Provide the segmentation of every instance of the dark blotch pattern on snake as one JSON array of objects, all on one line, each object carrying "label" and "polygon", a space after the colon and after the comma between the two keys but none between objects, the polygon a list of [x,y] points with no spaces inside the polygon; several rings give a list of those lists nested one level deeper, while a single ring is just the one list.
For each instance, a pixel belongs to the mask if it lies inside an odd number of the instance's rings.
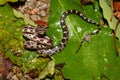
[{"label": "dark blotch pattern on snake", "polygon": [[[100,26],[97,22],[90,19],[86,17],[80,12],[76,10],[68,10],[64,12],[61,17],[60,21],[61,27],[63,31],[63,36],[61,42],[56,46],[51,48],[37,49],[37,52],[43,54],[50,55],[48,56],[54,55],[54,54],[59,52],[64,49],[68,41],[69,36],[69,32],[67,26],[65,22],[65,20],[68,15],[73,14],[77,15],[87,22],[92,24],[96,24],[94,25],[98,26],[98,30],[95,31],[97,32],[93,32],[88,35],[93,35],[99,33],[100,30]],[[33,39],[34,42],[34,38],[32,36],[30,39]],[[81,44],[83,41],[82,39]],[[34,33],[36,33],[35,31]],[[46,44],[45,42],[44,44]],[[39,41],[38,42],[39,44]]]},{"label": "dark blotch pattern on snake", "polygon": [[34,50],[43,49],[47,49],[52,47],[53,43],[53,41],[47,36],[43,36],[44,34],[43,27],[41,26],[36,27],[30,26],[24,26],[23,31],[23,35],[26,39],[26,41],[24,43],[24,47],[27,49]]}]

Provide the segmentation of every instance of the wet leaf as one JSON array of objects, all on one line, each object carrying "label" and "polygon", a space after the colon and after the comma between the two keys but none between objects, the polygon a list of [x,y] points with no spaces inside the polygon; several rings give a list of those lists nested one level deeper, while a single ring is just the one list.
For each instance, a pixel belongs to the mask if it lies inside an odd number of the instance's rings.
[{"label": "wet leaf", "polygon": [[[81,48],[78,53],[75,53],[78,48],[79,44],[80,46],[80,42],[85,36],[85,35],[97,29],[97,26],[88,23],[79,17],[75,15],[69,15],[66,20],[66,23],[69,29],[69,40],[64,50],[54,56],[56,60],[56,63],[64,63],[66,64],[63,69],[63,75],[67,78],[72,80],[102,80],[101,74],[105,75],[108,79],[113,80],[117,79],[115,78],[120,78],[118,73],[120,72],[120,67],[119,69],[120,63],[120,58],[117,58],[115,54],[115,50],[113,41],[113,37],[111,33],[111,29],[109,28],[104,28],[104,25],[101,25],[101,29],[100,33],[93,36],[91,36],[91,38],[90,42],[85,42],[83,43]],[[55,43],[54,45],[58,45],[62,38],[62,32],[60,24],[60,18],[63,12],[67,10],[72,9],[78,10],[88,17],[89,18],[98,22],[99,24],[102,17],[101,15],[102,13],[100,10],[99,5],[97,8],[92,5],[88,5],[84,6],[79,3],[79,0],[51,0],[50,12],[49,23],[50,27],[47,33],[50,36],[54,39]],[[98,5],[98,2],[95,4]],[[120,44],[120,42],[117,43]]]}]

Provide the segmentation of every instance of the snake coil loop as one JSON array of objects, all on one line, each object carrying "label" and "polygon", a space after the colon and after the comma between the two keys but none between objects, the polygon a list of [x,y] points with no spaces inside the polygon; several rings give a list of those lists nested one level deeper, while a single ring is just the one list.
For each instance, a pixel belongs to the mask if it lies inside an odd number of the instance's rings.
[{"label": "snake coil loop", "polygon": [[90,19],[86,17],[80,12],[76,10],[68,10],[64,12],[61,17],[60,21],[61,27],[63,31],[63,36],[61,41],[57,46],[53,47],[52,48],[52,44],[53,44],[51,39],[47,36],[48,37],[44,37],[42,38],[38,37],[38,35],[37,31],[41,30],[40,29],[30,26],[25,26],[23,29],[23,36],[27,38],[28,40],[29,41],[25,41],[24,46],[25,48],[30,49],[36,49],[38,53],[49,55],[49,56],[54,55],[54,54],[59,52],[64,49],[68,41],[69,35],[68,27],[67,26],[65,22],[66,17],[71,14],[73,14],[77,15],[87,22],[92,24],[96,24],[94,25],[98,26],[98,30],[95,32],[93,32],[89,35],[93,35],[99,33],[100,29],[100,26],[97,22]]}]

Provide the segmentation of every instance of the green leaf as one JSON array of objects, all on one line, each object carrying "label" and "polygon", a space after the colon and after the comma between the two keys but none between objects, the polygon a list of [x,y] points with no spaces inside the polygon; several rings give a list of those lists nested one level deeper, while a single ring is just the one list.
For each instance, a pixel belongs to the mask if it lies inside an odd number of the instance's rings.
[{"label": "green leaf", "polygon": [[[47,75],[53,75],[54,71],[54,69],[55,63],[53,59],[46,57],[47,58],[43,57],[39,57],[39,55],[37,54],[34,53],[36,52],[25,51],[20,59],[20,62],[21,60],[22,64],[18,66],[23,66],[21,67],[25,74],[26,73],[27,73],[31,71],[35,71],[35,74],[36,72],[39,76],[38,80],[45,78]],[[30,54],[32,55],[29,55]]]},{"label": "green leaf", "polygon": [[[113,37],[111,33],[111,29],[107,28],[102,28],[99,34],[92,36],[90,42],[85,42],[83,43],[81,48],[78,53],[75,53],[79,46],[81,41],[85,36],[87,34],[97,29],[97,26],[92,24],[88,23],[79,17],[75,15],[69,15],[66,20],[66,23],[69,29],[69,40],[64,50],[54,56],[56,60],[56,63],[64,63],[66,64],[63,69],[63,73],[66,79],[67,78],[68,78],[72,80],[100,80],[104,79],[106,80],[108,79],[113,80],[120,79],[120,74],[118,74],[120,71],[120,67],[119,69],[120,63],[120,58],[117,58],[115,54],[114,42]],[[63,12],[70,9],[74,9],[79,11],[81,12],[89,18],[98,22],[99,24],[100,22],[101,17],[102,18],[99,6],[97,7],[92,6],[94,5],[88,5],[84,6],[79,3],[79,0],[51,0],[50,12],[49,23],[50,28],[49,29],[47,33],[50,36],[54,39],[55,45],[59,44],[62,38],[62,32],[60,24],[60,18]],[[94,4],[98,5],[98,2]],[[103,27],[103,25],[100,26]],[[120,44],[120,42],[117,43]]]},{"label": "green leaf", "polygon": [[45,78],[47,75],[53,75],[54,73],[55,62],[52,60],[50,61],[49,62],[45,68],[44,69],[44,70],[39,73],[39,77],[38,80]]},{"label": "green leaf", "polygon": [[[110,28],[114,30],[117,22],[117,19],[114,17],[113,12],[111,7],[112,5],[111,4],[111,0],[98,0],[100,1],[100,5],[103,11],[103,15],[105,19],[106,19],[108,23]],[[119,24],[116,34],[117,37],[120,38],[120,33],[119,35],[120,29],[120,24]],[[110,19],[113,15],[112,21],[110,21]]]},{"label": "green leaf", "polygon": [[[13,63],[14,64],[20,67],[24,74],[25,73],[29,73],[30,71],[34,71],[35,69],[35,74],[38,74],[39,79],[43,79],[44,78],[49,74],[49,75],[53,75],[54,71],[55,61],[49,57],[43,58],[45,57],[40,57],[39,54],[38,55],[36,51],[29,51],[24,49],[23,45],[24,39],[22,35],[22,29],[23,27],[26,23],[20,18],[23,18],[23,15],[14,10],[13,12],[13,8],[7,4],[6,4],[2,6],[0,6],[0,52],[3,52]],[[27,18],[25,19],[30,23],[28,24],[32,24]],[[15,13],[17,16],[17,17],[14,15]],[[18,55],[20,56],[17,56]]]},{"label": "green leaf", "polygon": [[8,2],[17,2],[19,0],[0,0],[0,5],[2,5]]},{"label": "green leaf", "polygon": [[1,45],[0,50],[4,52],[8,52],[9,53],[8,51],[10,51],[14,49],[16,51],[21,50],[19,51],[23,51],[22,43],[23,41],[22,34],[21,30],[24,22],[22,20],[18,19],[15,18],[13,12],[12,8],[7,4],[3,6],[0,6],[0,12],[1,16],[0,21],[0,28],[1,32],[0,35],[0,39]]},{"label": "green leaf", "polygon": [[37,26],[37,24],[36,24],[31,20],[25,16],[20,12],[16,11],[18,10],[13,9],[13,10],[15,17],[20,18],[22,18],[28,26],[29,25]]}]

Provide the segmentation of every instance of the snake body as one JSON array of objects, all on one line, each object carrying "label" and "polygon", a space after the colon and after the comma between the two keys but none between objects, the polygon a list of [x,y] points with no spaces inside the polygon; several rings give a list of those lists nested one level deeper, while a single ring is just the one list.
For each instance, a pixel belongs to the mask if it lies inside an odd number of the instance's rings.
[{"label": "snake body", "polygon": [[[99,33],[100,29],[100,26],[98,22],[97,24],[97,22],[90,19],[85,16],[80,12],[76,10],[68,10],[64,12],[63,13],[60,19],[60,24],[63,32],[63,36],[61,41],[58,45],[54,47],[41,49],[42,48],[37,49],[37,52],[43,54],[50,55],[48,56],[54,55],[54,54],[59,52],[64,49],[68,41],[69,35],[68,27],[67,26],[65,22],[66,17],[71,14],[73,14],[77,15],[87,22],[95,25],[98,26],[98,30],[96,30],[96,31],[91,33],[90,35],[93,35]],[[36,33],[35,29],[33,32],[35,36],[33,37],[29,37],[30,35],[30,33],[26,31],[26,33],[24,30],[24,34],[25,33],[28,35],[29,33],[29,36],[26,36],[31,40],[38,43],[39,43],[39,41],[37,42],[36,39],[33,38],[38,35],[34,33]],[[47,41],[43,43],[43,44],[47,45],[47,42],[50,42],[50,39],[47,40]],[[27,45],[29,44],[24,44]],[[40,43],[42,44],[42,42]],[[36,45],[37,47],[37,44]]]},{"label": "snake body", "polygon": [[[41,37],[44,34],[40,32],[40,30],[38,31],[38,28],[32,26],[26,26],[23,28],[23,36],[28,40],[24,42],[24,46],[26,49],[37,50],[39,49],[51,48],[53,44],[52,40],[48,36]],[[40,34],[40,37],[39,37],[39,34]],[[38,33],[39,32],[39,33]]]}]

